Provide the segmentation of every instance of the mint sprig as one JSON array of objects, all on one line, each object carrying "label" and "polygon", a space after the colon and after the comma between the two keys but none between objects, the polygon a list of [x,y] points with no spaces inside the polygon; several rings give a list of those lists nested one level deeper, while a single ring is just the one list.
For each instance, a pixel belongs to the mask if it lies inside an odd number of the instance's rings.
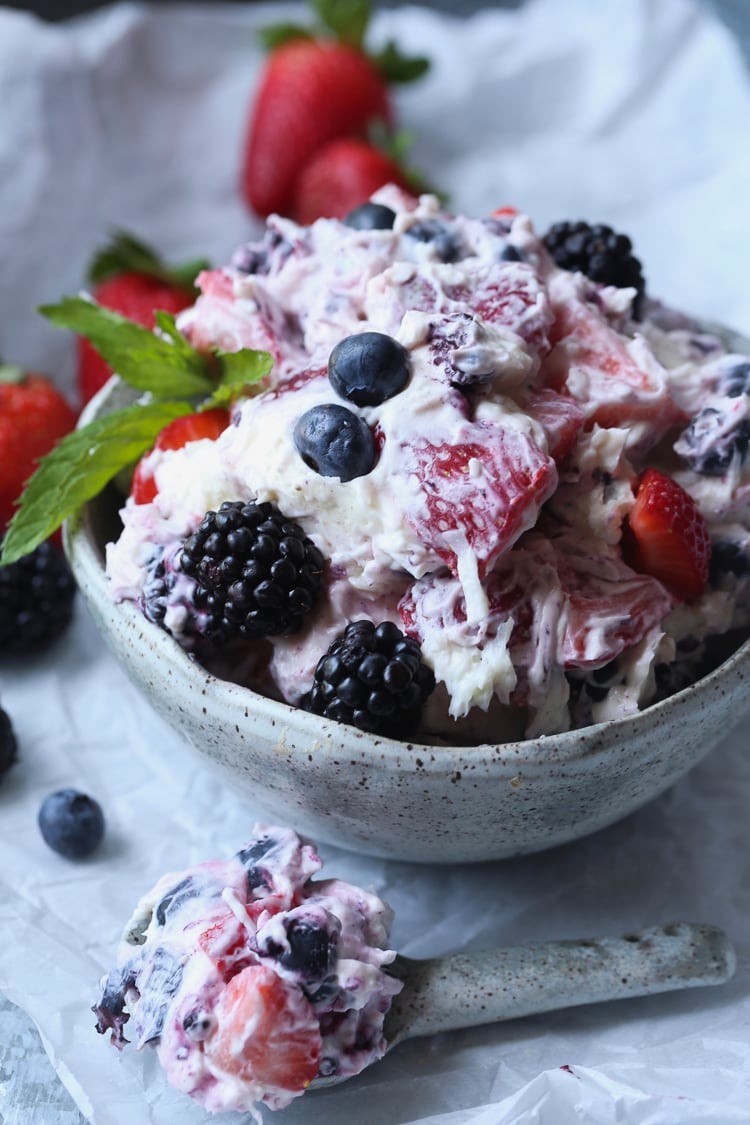
[{"label": "mint sprig", "polygon": [[26,485],[2,543],[0,565],[8,565],[34,550],[83,504],[98,494],[119,472],[133,465],[153,444],[163,428],[178,417],[217,406],[227,406],[270,373],[274,361],[268,352],[246,349],[228,353],[216,348],[207,354],[198,352],[178,330],[173,317],[164,311],[156,313],[157,334],[83,297],[73,297],[39,309],[51,322],[87,337],[125,382],[148,397],[91,422],[65,436],[41,462]]},{"label": "mint sprig", "polygon": [[59,304],[41,306],[38,311],[57,326],[69,329],[87,338],[109,365],[130,385],[139,390],[148,391],[160,398],[191,396],[210,393],[213,383],[205,357],[195,350],[174,326],[174,320],[168,313],[158,313],[157,323],[163,332],[170,321],[174,331],[168,330],[169,339],[162,338],[152,331],[87,298],[79,296],[64,298]]}]

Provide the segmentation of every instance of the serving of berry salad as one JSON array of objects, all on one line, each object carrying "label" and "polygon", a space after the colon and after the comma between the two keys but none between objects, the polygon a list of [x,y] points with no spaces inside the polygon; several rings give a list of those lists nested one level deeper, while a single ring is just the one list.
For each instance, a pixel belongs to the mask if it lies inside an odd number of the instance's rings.
[{"label": "serving of berry salad", "polygon": [[98,1032],[109,1034],[116,1047],[153,1045],[169,1082],[213,1112],[232,1110],[248,1111],[258,1122],[256,1103],[280,1110],[306,1091],[315,1078],[354,1076],[383,1055],[387,1046],[383,1033],[384,1017],[403,984],[386,970],[396,957],[386,946],[393,912],[376,895],[338,879],[313,879],[323,865],[313,845],[288,828],[256,824],[252,839],[230,859],[204,862],[180,872],[165,875],[138,903],[120,942],[116,966],[105,977],[96,1011]]},{"label": "serving of berry salad", "polygon": [[[307,227],[272,214],[262,239],[239,248],[228,266],[198,274],[199,298],[174,319],[158,313],[159,395],[147,380],[145,359],[134,376],[127,346],[134,326],[78,298],[45,310],[51,319],[89,335],[125,379],[151,395],[129,409],[138,415],[141,455],[106,564],[111,599],[131,602],[213,673],[278,700],[376,734],[436,744],[470,745],[553,734],[632,714],[692,682],[736,647],[750,620],[750,359],[729,349],[723,338],[651,298],[629,238],[604,225],[560,221],[540,237],[526,216],[507,206],[480,220],[449,213],[433,195],[412,196],[390,185],[342,219],[319,219]],[[162,364],[179,362],[192,399],[175,404]],[[113,417],[102,424],[119,437],[123,423]]]}]

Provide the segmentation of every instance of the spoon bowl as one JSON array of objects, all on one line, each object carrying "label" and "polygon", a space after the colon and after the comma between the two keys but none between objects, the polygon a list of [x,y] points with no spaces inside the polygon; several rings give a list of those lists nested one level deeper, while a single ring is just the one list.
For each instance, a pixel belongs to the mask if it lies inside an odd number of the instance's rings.
[{"label": "spoon bowl", "polygon": [[[407,1039],[507,1020],[564,1008],[724,983],[731,979],[736,967],[736,954],[724,932],[710,925],[677,922],[651,927],[624,936],[542,942],[476,953],[460,953],[420,961],[398,955],[388,971],[403,981],[404,989],[394,999],[384,1022],[387,1051]],[[310,1088],[323,1088],[345,1080],[345,1075],[316,1078]]]}]

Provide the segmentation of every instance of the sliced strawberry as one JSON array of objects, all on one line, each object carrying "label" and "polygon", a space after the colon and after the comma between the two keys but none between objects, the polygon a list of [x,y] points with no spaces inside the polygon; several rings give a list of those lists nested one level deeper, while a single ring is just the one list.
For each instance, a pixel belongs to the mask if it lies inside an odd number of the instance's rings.
[{"label": "sliced strawberry", "polygon": [[651,467],[641,477],[623,540],[623,554],[634,569],[657,578],[676,598],[687,602],[703,594],[709,573],[711,545],[705,521],[694,500],[676,481]]},{"label": "sliced strawberry", "polygon": [[412,195],[409,179],[398,161],[379,148],[361,139],[346,137],[334,140],[323,146],[303,169],[297,179],[291,209],[292,216],[299,224],[310,224],[320,217],[343,218],[356,207],[365,202],[380,188],[391,183]]},{"label": "sliced strawberry", "polygon": [[296,181],[301,171],[326,143],[336,138],[353,134],[364,135],[370,122],[379,120],[391,125],[393,114],[386,84],[375,66],[362,51],[337,41],[302,38],[285,43],[272,52],[262,75],[249,122],[242,179],[242,193],[251,208],[261,217],[273,213],[290,215]]},{"label": "sliced strawberry", "polygon": [[487,422],[463,424],[458,431],[458,439],[440,446],[424,438],[403,450],[405,471],[414,475],[421,485],[420,503],[405,514],[423,543],[444,560],[454,574],[458,574],[460,554],[468,548],[476,556],[479,578],[488,572],[501,554],[534,522],[542,505],[555,489],[558,480],[554,462],[521,431]]},{"label": "sliced strawberry", "polygon": [[569,395],[560,393],[548,387],[541,387],[530,392],[523,403],[523,409],[543,426],[547,437],[549,453],[558,465],[562,464],[575,445],[584,423],[585,417],[581,406]]},{"label": "sliced strawberry", "polygon": [[229,412],[223,409],[218,408],[179,417],[165,427],[157,437],[154,447],[140,459],[134,472],[131,489],[131,495],[136,504],[150,503],[155,498],[157,491],[156,483],[149,463],[150,457],[154,450],[176,450],[192,442],[205,439],[216,440],[229,424],[230,418]]},{"label": "sliced strawberry", "polygon": [[205,1055],[213,1066],[243,1082],[254,1083],[268,1091],[301,1093],[318,1074],[322,1041],[319,1024],[310,1004],[300,987],[285,981],[264,965],[252,964],[228,981],[215,1008],[216,1028],[205,1042]]},{"label": "sliced strawberry", "polygon": [[550,350],[549,333],[553,323],[553,314],[544,288],[529,265],[521,262],[507,262],[500,268],[496,265],[479,269],[474,272],[468,285],[444,286],[445,294],[450,300],[462,303],[468,311],[490,324],[497,324],[516,332],[539,356],[545,356]]},{"label": "sliced strawberry", "polygon": [[684,416],[670,397],[666,374],[650,353],[614,330],[598,310],[566,291],[559,291],[554,277],[550,283],[555,320],[552,336],[554,347],[545,364],[545,382],[559,388],[564,384],[585,410],[587,427],[597,424],[603,427],[630,427],[639,422],[648,423],[649,443],[654,444],[673,426],[684,421]]},{"label": "sliced strawberry", "polygon": [[234,279],[228,271],[221,269],[202,272],[196,280],[201,292],[181,327],[186,337],[197,350],[209,353],[214,347],[230,353],[245,348],[267,351],[272,355],[275,363],[274,371],[277,375],[283,368],[280,362],[282,358],[277,338],[288,337],[291,329],[289,318],[268,293],[259,291],[253,306],[250,299],[240,299],[235,295]]}]

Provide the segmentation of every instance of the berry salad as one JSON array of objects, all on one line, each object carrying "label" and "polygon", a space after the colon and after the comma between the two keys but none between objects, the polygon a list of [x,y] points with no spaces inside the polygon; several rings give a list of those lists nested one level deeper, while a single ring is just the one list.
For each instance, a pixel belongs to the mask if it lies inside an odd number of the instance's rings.
[{"label": "berry salad", "polygon": [[198,276],[199,298],[176,319],[181,335],[201,354],[257,349],[273,357],[271,370],[221,412],[180,418],[138,465],[118,540],[107,547],[107,568],[113,600],[130,600],[212,672],[288,703],[368,731],[430,743],[473,744],[554,733],[628,715],[691,682],[732,650],[750,621],[750,360],[727,349],[722,339],[651,298],[629,239],[605,226],[561,222],[540,237],[527,217],[507,207],[482,220],[446,213],[435,196],[412,197],[390,186],[342,220],[322,219],[306,226],[271,215],[263,239],[240,248],[228,266]]},{"label": "berry salad", "polygon": [[103,980],[101,998],[95,1008],[99,1033],[110,1031],[115,1046],[153,1044],[170,1083],[214,1112],[236,1109],[260,1119],[253,1107],[257,1102],[279,1110],[305,1091],[316,1077],[353,1077],[386,1051],[382,1021],[403,983],[382,969],[394,961],[395,953],[384,948],[392,914],[377,896],[337,879],[313,880],[323,864],[313,847],[288,829],[256,824],[253,839],[231,859],[205,862],[179,873],[165,875],[138,904],[126,928],[115,967]]}]

